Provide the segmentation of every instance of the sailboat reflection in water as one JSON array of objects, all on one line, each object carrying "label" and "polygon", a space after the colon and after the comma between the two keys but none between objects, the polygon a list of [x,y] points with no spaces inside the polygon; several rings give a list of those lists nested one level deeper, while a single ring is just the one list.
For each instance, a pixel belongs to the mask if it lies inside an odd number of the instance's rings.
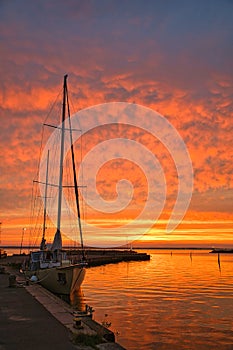
[{"label": "sailboat reflection in water", "polygon": [[[29,264],[23,269],[25,274],[31,281],[38,282],[47,289],[54,293],[67,295],[78,289],[81,285],[84,279],[85,273],[85,258],[82,233],[78,186],[75,168],[75,158],[72,137],[72,132],[70,119],[68,95],[67,84],[67,75],[64,76],[63,93],[62,122],[61,127],[60,157],[59,184],[51,185],[59,187],[58,188],[57,227],[53,242],[50,249],[47,248],[45,236],[47,208],[46,209],[47,197],[48,184],[49,160],[49,150],[47,156],[45,190],[44,207],[43,230],[42,238],[40,246],[40,250],[31,252]],[[65,143],[65,130],[66,110],[68,110],[68,115],[70,138],[70,147],[72,160],[73,178],[75,196],[81,247],[81,254],[80,263],[74,264],[67,258],[66,251],[62,249],[61,222],[63,179],[64,141]]]}]

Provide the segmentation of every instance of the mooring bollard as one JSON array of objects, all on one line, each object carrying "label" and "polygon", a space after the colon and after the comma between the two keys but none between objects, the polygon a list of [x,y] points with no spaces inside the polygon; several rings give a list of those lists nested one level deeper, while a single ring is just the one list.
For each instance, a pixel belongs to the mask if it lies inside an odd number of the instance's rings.
[{"label": "mooring bollard", "polygon": [[77,329],[83,329],[82,322],[81,323],[81,318],[79,316],[75,316],[73,320],[74,320],[74,324],[73,327]]},{"label": "mooring bollard", "polygon": [[9,276],[9,287],[16,287],[16,276],[12,274],[10,275]]}]

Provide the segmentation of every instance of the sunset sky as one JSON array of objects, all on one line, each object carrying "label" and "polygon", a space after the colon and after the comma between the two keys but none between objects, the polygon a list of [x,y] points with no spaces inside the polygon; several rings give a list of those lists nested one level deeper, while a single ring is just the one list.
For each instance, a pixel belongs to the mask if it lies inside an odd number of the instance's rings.
[{"label": "sunset sky", "polygon": [[[98,0],[88,1],[68,0],[64,1],[42,0],[12,0],[0,2],[0,19],[1,77],[0,81],[1,155],[0,170],[1,182],[0,203],[1,207],[0,220],[2,224],[1,245],[20,244],[23,227],[26,228],[24,244],[29,242],[32,182],[36,175],[39,157],[42,125],[46,118],[52,123],[57,124],[61,115],[55,121],[49,112],[61,91],[64,73],[69,75],[68,81],[73,113],[98,104],[114,102],[127,102],[144,106],[160,113],[176,128],[186,145],[192,161],[193,171],[193,193],[189,208],[181,224],[171,233],[166,233],[166,225],[175,201],[177,189],[177,177],[175,165],[164,146],[150,135],[143,135],[133,128],[126,131],[122,129],[94,130],[84,140],[84,154],[94,145],[106,138],[122,137],[133,138],[155,153],[165,174],[167,185],[167,200],[158,221],[135,245],[148,247],[185,246],[207,247],[218,246],[233,246],[233,38],[233,2],[229,0],[180,0],[168,1]],[[107,201],[116,195],[115,185],[121,178],[127,178],[135,187],[132,203],[126,210],[111,214],[98,213],[88,208],[88,221],[102,227],[113,224],[121,225],[127,219],[135,217],[145,201],[143,194],[146,176],[137,165],[119,158],[108,163],[98,173],[98,191]],[[125,242],[130,241],[125,233]],[[71,243],[70,239],[63,238],[66,242]],[[87,188],[90,197],[92,190]]]}]

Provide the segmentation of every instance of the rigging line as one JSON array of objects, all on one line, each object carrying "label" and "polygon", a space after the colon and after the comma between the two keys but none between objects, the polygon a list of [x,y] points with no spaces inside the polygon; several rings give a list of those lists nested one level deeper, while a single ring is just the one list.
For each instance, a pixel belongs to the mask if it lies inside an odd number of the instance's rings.
[{"label": "rigging line", "polygon": [[[71,203],[72,206],[69,207],[71,207],[71,210],[70,210],[68,210],[68,214],[70,226],[71,233],[73,231],[72,224],[71,225],[72,219],[71,211],[72,210],[73,210],[72,205],[73,207],[73,197],[72,195],[73,191],[72,193],[69,186],[67,190],[67,195],[68,203]],[[71,183],[71,171],[69,161],[67,157],[66,162],[67,165],[66,166],[67,172],[66,170],[67,183]]]},{"label": "rigging line", "polygon": [[58,99],[60,100],[60,97],[62,93],[62,89],[61,88],[57,96],[50,109],[48,113],[47,114],[46,119],[45,117],[44,124],[48,119],[49,117],[52,112],[52,109],[53,111],[54,107],[57,103]]},{"label": "rigging line", "polygon": [[[35,238],[38,225],[39,217],[41,209],[40,207],[39,209],[34,228],[33,230],[32,227],[33,218],[35,218],[36,205],[38,205],[36,198],[39,191],[37,186],[35,191],[34,185],[33,183],[32,190],[31,206],[30,221],[30,239],[29,246],[30,248],[33,241],[35,246],[35,241],[38,241],[39,231],[38,229],[37,237]],[[41,136],[39,154],[36,173],[35,179],[39,177],[40,163],[42,154],[44,137],[44,133],[45,129],[44,125],[42,125],[41,132]],[[44,121],[44,123],[46,122],[54,109],[61,94],[61,90],[60,90],[46,117]],[[34,201],[33,198],[33,194],[34,196]]]},{"label": "rigging line", "polygon": [[[77,139],[80,140],[79,152],[80,158],[78,161],[81,175],[79,178],[81,181],[81,186],[77,186],[83,188],[84,186],[84,171],[82,162],[83,156],[83,140],[85,140],[85,137],[83,138],[82,130],[81,125],[79,118],[76,118],[76,119],[78,123],[78,129],[73,129],[71,130],[80,131],[80,137]],[[75,107],[71,96],[71,99],[69,93],[69,100],[68,97],[68,90],[67,92],[67,104],[69,119],[71,114],[70,111],[70,103],[72,107],[73,112],[74,111],[75,114],[75,111],[79,109]],[[82,219],[85,220],[85,214],[84,205],[86,209],[86,202],[85,204],[82,196],[81,207],[82,205]],[[83,226],[82,230],[83,232],[83,228],[84,228]],[[72,96],[72,91],[71,94]]]},{"label": "rigging line", "polygon": [[[34,195],[34,182],[31,189],[31,195],[30,206],[30,210],[29,227],[29,249],[31,248],[32,232],[33,221],[34,213],[34,201],[35,203],[34,198],[35,200]],[[28,251],[29,253],[29,250]]]},{"label": "rigging line", "polygon": [[[42,151],[43,147],[44,131],[44,125],[42,125],[41,132],[41,138],[40,142],[39,155],[37,165],[36,173],[35,178],[38,178],[39,176],[40,163],[41,159]],[[51,113],[54,108],[55,104],[57,104],[58,99],[61,94],[61,91],[60,91],[57,96],[48,113],[45,119],[45,123],[49,117]],[[31,211],[30,216],[31,214],[30,221],[30,226],[32,223],[32,218],[34,217],[35,213],[35,206],[36,196],[34,199],[34,203],[31,202]],[[31,246],[31,241],[33,232],[31,226],[30,229],[30,239],[29,246]],[[33,196],[34,193],[34,189],[32,185],[32,196]],[[32,202],[33,201],[33,197],[32,198]]]},{"label": "rigging line", "polygon": [[[55,158],[56,157],[52,157],[52,161],[50,167],[50,176],[49,178],[51,179],[50,183],[54,183],[55,185],[55,180],[57,172],[57,166]],[[54,149],[53,154],[57,155],[59,151],[58,150],[60,142],[59,143],[61,136],[60,131],[58,134],[57,132],[57,137],[54,138],[54,141],[51,147],[51,148],[53,151]],[[51,186],[50,189],[52,192]]]},{"label": "rigging line", "polygon": [[67,104],[68,116],[70,131],[70,141],[71,147],[72,161],[74,180],[75,190],[76,202],[78,217],[78,222],[80,235],[82,254],[83,260],[85,260],[84,249],[82,232],[81,219],[79,201],[79,194],[77,180],[76,175],[75,162],[74,151],[72,135],[71,120],[70,115],[70,111],[68,95],[67,85],[65,85],[66,93]]},{"label": "rigging line", "polygon": [[[36,203],[37,209],[37,216],[35,218],[34,229],[33,234],[34,242],[34,246],[36,246],[36,242],[38,244],[39,237],[41,237],[41,225],[42,219],[43,203],[41,199],[41,196],[36,196],[35,198],[37,199]],[[38,188],[37,186],[37,190],[38,192]]]},{"label": "rigging line", "polygon": [[[38,202],[37,195],[38,187],[35,188],[35,184],[33,183],[32,191],[33,201],[32,206],[32,210],[31,225],[33,226],[33,230],[31,226],[30,230],[30,234],[31,238],[30,238],[32,241],[33,242],[35,230],[35,225],[32,225],[35,223],[36,217],[35,218],[36,206],[38,205],[37,200]],[[33,244],[34,246],[34,243]]]},{"label": "rigging line", "polygon": [[39,174],[40,164],[42,152],[43,145],[44,131],[44,126],[42,126],[41,133],[41,138],[40,145],[39,154],[37,168],[36,174],[36,178],[38,178]]},{"label": "rigging line", "polygon": [[[63,184],[66,183],[68,183],[69,179],[68,178],[68,170],[69,168],[68,159],[67,157],[64,159],[65,165],[63,168]],[[63,195],[65,199],[64,203],[69,203],[69,189],[65,191],[63,185]],[[66,220],[67,218],[68,216],[68,219],[70,218],[69,211],[66,205],[65,206],[65,213],[64,213],[66,216]],[[64,223],[64,218],[63,221]],[[69,221],[71,220],[67,220]]]},{"label": "rigging line", "polygon": [[[35,237],[38,223],[40,216],[40,214],[38,206],[39,206],[38,199],[38,188],[36,188],[35,197],[34,203],[35,203],[33,216],[34,220],[34,230],[32,231],[33,245],[34,247],[35,245]],[[37,211],[37,216],[36,214]],[[40,204],[41,206],[41,203]]]},{"label": "rigging line", "polygon": [[[84,180],[83,171],[82,161],[83,157],[83,137],[81,124],[79,118],[76,118],[76,119],[78,123],[78,127],[80,132],[81,132],[80,137],[80,160],[79,164],[80,162],[81,174],[81,182],[83,186],[83,178]],[[75,111],[79,109],[75,107],[73,102],[72,98],[69,97],[69,103],[71,104],[73,111]],[[71,93],[72,95],[72,92]],[[70,116],[70,113],[69,114]]]},{"label": "rigging line", "polygon": [[[83,200],[82,202],[83,216],[83,220],[86,224],[87,216],[87,205],[86,201]],[[87,188],[86,186],[85,191],[85,198],[87,198],[88,193]]]},{"label": "rigging line", "polygon": [[[69,96],[69,100],[72,107],[73,112],[74,111],[78,110],[78,108],[76,108],[76,105],[75,107],[71,96],[71,99]],[[81,131],[81,125],[79,119],[77,118],[79,128]],[[71,94],[72,96],[72,91]]]},{"label": "rigging line", "polygon": [[32,183],[31,193],[30,208],[30,212],[29,227],[30,231],[29,231],[31,234],[32,226],[32,222],[34,210],[34,198],[35,200],[34,195],[34,183]]},{"label": "rigging line", "polygon": [[57,96],[48,113],[47,114],[46,118],[44,119],[44,123],[42,124],[41,137],[40,148],[39,153],[39,157],[38,161],[36,177],[38,177],[40,165],[40,163],[42,152],[43,145],[44,133],[44,124],[48,119],[52,112],[52,109],[53,111],[55,105],[56,105],[59,98],[61,94],[61,89],[58,94],[57,95]]},{"label": "rigging line", "polygon": [[[56,158],[52,156],[51,159],[49,167],[49,182],[51,185],[49,186],[48,187],[48,207],[47,205],[48,210],[52,215],[54,214],[53,209],[55,206],[56,201],[56,197],[58,185],[53,185],[51,184],[55,184],[57,181],[56,175],[57,171],[57,169]],[[59,144],[58,139],[60,139],[60,133],[57,133],[57,137],[55,137],[52,145],[51,146],[51,150],[53,150],[53,153],[51,154],[58,154],[58,150]]]},{"label": "rigging line", "polygon": [[47,200],[48,194],[47,196],[48,189],[48,185],[49,167],[49,149],[47,155],[46,173],[46,184],[45,189],[44,202],[43,219],[43,227],[42,236],[41,247],[43,241],[43,249],[45,249],[45,236],[46,228],[47,210]]},{"label": "rigging line", "polygon": [[37,241],[38,243],[39,236],[41,236],[40,231],[41,226],[39,222],[40,221],[41,221],[42,204],[43,203],[40,203],[40,207],[38,209],[38,213],[35,224],[34,229],[34,244],[32,245],[36,246]]},{"label": "rigging line", "polygon": [[[81,187],[84,187],[84,171],[82,162],[83,156],[83,137],[81,125],[79,118],[76,118],[77,122],[78,122],[78,126],[80,133],[81,133],[79,138],[80,140],[80,157],[79,164],[81,175]],[[86,202],[84,204],[83,195],[82,198],[82,217],[84,222],[85,222],[86,212],[86,207],[87,209]],[[68,106],[68,111],[69,117],[70,119],[70,114],[69,105],[71,104],[73,111],[79,110],[74,105],[72,98],[69,97]],[[75,130],[77,130],[76,128]],[[68,92],[67,93],[68,95]],[[72,95],[72,92],[71,93]],[[85,138],[84,139],[85,141]]]}]

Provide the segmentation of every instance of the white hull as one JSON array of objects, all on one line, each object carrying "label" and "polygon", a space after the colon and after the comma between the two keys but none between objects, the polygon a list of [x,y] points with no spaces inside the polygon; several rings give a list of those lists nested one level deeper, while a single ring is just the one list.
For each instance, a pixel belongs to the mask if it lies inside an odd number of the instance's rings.
[{"label": "white hull", "polygon": [[85,269],[78,264],[76,265],[71,265],[63,267],[56,267],[40,269],[35,271],[30,271],[30,276],[33,275],[37,277],[37,282],[50,291],[57,294],[62,294],[69,295],[74,289],[79,289],[84,279],[85,273]]}]

